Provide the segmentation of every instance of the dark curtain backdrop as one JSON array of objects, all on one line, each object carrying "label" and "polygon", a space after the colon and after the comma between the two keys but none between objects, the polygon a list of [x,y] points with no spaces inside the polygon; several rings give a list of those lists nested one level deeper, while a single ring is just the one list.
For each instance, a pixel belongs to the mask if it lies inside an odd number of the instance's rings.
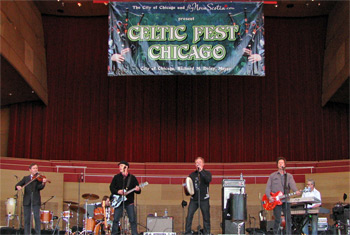
[{"label": "dark curtain backdrop", "polygon": [[39,103],[29,103],[13,105],[9,108],[11,114],[8,155],[13,157],[46,159],[118,161],[124,159],[135,162],[192,162],[195,156],[204,156],[208,162],[230,162],[273,161],[278,156],[282,155],[293,161],[341,159],[349,157],[349,110],[347,105],[331,104],[321,108],[322,71],[327,23],[327,17],[301,18],[265,18],[266,60],[266,77],[207,76],[139,77],[107,77],[107,17],[80,18],[44,16],[43,20],[47,52],[48,85],[49,103],[47,107]]}]

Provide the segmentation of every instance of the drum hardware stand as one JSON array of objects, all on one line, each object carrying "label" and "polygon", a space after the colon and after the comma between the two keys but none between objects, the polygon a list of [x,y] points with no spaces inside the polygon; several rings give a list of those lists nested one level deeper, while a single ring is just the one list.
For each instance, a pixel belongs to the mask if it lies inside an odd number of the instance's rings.
[{"label": "drum hardware stand", "polygon": [[65,233],[66,235],[68,234],[72,234],[72,230],[70,228],[70,217],[71,213],[70,208],[71,204],[69,202],[68,205],[68,216],[67,218],[63,216],[65,215],[63,214],[64,212],[61,213],[61,216],[57,223],[56,228],[58,224],[60,219],[62,218],[66,223]]},{"label": "drum hardware stand", "polygon": [[59,234],[59,223],[62,217],[62,216],[58,218],[56,225],[53,231],[52,235],[54,235],[57,229],[57,234]]},{"label": "drum hardware stand", "polygon": [[[79,234],[84,234],[86,235],[87,231],[86,232],[87,226],[87,222],[88,218],[87,215],[87,211],[88,199],[85,199],[85,209],[84,220],[85,218],[84,222],[84,226],[83,231]],[[80,209],[79,207],[78,211],[78,213]]]},{"label": "drum hardware stand", "polygon": [[[80,182],[84,180],[84,176],[82,172],[78,180],[78,204],[77,219],[77,223],[76,221],[77,227],[77,231],[75,232],[79,233],[79,215],[80,207],[79,209],[80,203]],[[87,210],[87,204],[85,209]],[[84,229],[83,230],[84,232]]]}]

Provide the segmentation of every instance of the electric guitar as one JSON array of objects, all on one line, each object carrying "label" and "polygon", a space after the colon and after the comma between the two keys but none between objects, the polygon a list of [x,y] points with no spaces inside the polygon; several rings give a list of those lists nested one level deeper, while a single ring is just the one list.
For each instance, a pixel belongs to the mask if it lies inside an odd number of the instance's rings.
[{"label": "electric guitar", "polygon": [[[124,193],[124,195],[117,195],[113,194],[112,197],[113,197],[111,202],[111,206],[114,208],[115,208],[119,207],[122,202],[127,200],[127,197],[126,196],[130,193],[136,190],[136,187]],[[148,185],[148,182],[147,182],[140,184],[139,187],[142,188]]]},{"label": "electric guitar", "polygon": [[[281,200],[288,197],[295,195],[297,192],[290,193],[286,195],[283,194],[283,192],[279,191],[275,193],[272,193],[271,191],[270,195],[273,200],[271,203],[270,201],[266,194],[263,195],[262,200],[263,206],[265,210],[273,210],[276,206],[277,205],[282,205],[282,204]],[[305,189],[300,192],[307,192],[311,191],[307,188],[305,188]]]}]

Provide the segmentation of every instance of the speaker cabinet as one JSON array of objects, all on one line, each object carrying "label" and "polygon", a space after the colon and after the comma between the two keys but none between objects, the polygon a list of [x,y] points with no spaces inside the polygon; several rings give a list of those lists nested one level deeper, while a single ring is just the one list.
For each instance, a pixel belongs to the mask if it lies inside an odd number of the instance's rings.
[{"label": "speaker cabinet", "polygon": [[148,216],[147,219],[147,228],[148,232],[157,232],[164,233],[173,232],[174,217],[160,217]]}]

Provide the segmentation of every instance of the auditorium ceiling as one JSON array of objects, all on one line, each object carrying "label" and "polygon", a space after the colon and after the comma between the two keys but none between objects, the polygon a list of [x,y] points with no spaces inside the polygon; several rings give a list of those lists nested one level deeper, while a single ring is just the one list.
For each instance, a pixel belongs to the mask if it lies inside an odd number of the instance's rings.
[{"label": "auditorium ceiling", "polygon": [[[295,1],[265,1],[264,12],[266,16],[279,17],[308,17],[313,16],[328,15],[335,5],[336,1],[313,0],[303,1],[293,0]],[[51,0],[49,1],[34,1],[37,7],[42,14],[49,15],[76,16],[103,16],[108,15],[108,4],[100,3],[95,3],[91,0],[84,0],[80,1],[74,0],[65,1],[59,0]],[[40,100],[38,96],[32,91],[32,88],[25,83],[23,78],[17,73],[14,74],[17,76],[10,76],[8,73],[15,71],[9,63],[1,57],[1,107],[14,103],[25,102],[36,100]],[[333,101],[344,103],[349,103],[348,96],[347,87],[345,84],[345,87],[339,96],[334,98]],[[14,90],[16,95],[13,95]]]},{"label": "auditorium ceiling", "polygon": [[[286,1],[265,1],[264,8],[264,12],[266,16],[289,17],[302,17],[323,15],[327,15],[335,5],[336,1],[313,0],[303,1],[296,0],[292,1]],[[56,0],[54,1],[35,1],[38,8],[42,14],[56,15],[75,16],[93,16],[108,15],[108,4],[104,4],[102,0],[98,1],[102,3],[95,3],[91,0],[73,1]]]}]

